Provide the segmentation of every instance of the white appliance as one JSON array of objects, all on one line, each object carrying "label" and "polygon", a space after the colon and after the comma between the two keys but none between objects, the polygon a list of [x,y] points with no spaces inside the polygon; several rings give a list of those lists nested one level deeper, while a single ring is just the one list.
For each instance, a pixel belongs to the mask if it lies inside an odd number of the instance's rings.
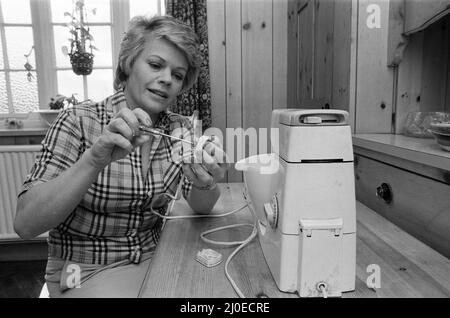
[{"label": "white appliance", "polygon": [[339,297],[342,292],[355,290],[356,234],[355,190],[351,129],[348,122],[348,113],[340,110],[321,110],[279,109],[272,112],[272,128],[279,132],[279,138],[272,137],[272,153],[248,157],[236,163],[236,169],[244,171],[245,195],[247,202],[257,218],[259,239],[265,258],[279,289],[286,292],[298,292],[301,297],[318,297],[322,296]]}]

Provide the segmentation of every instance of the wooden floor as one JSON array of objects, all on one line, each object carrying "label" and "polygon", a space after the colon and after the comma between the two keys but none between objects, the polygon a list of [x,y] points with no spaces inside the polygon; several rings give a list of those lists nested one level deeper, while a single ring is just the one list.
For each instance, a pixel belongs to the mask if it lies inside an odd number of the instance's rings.
[{"label": "wooden floor", "polygon": [[46,261],[38,260],[36,261],[26,261],[4,262],[0,262],[0,298],[38,298],[44,282],[44,277]]}]

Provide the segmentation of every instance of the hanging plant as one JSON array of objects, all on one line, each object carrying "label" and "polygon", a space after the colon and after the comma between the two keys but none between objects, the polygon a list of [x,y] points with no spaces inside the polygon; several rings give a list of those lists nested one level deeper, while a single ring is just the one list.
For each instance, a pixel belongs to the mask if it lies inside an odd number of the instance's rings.
[{"label": "hanging plant", "polygon": [[[71,21],[67,26],[70,30],[71,38],[69,39],[70,43],[70,53],[68,47],[63,45],[62,50],[63,54],[69,56],[73,71],[78,75],[88,75],[92,73],[94,55],[91,51],[99,49],[92,45],[93,37],[90,33],[90,29],[87,25],[87,21],[86,10],[84,4],[84,0],[77,0],[72,13],[66,12],[63,14],[70,17]],[[93,12],[95,15],[95,8]]]},{"label": "hanging plant", "polygon": [[25,58],[26,58],[26,62],[24,65],[24,67],[27,72],[27,78],[30,83],[34,77],[32,73],[33,69],[33,67],[30,63],[29,61],[29,57],[34,49],[34,45],[33,45],[30,50],[28,54],[24,54]]}]

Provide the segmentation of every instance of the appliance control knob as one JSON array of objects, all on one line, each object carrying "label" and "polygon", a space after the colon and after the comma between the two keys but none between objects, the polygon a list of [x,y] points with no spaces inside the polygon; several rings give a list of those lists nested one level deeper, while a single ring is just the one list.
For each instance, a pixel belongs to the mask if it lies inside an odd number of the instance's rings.
[{"label": "appliance control knob", "polygon": [[391,202],[393,197],[392,190],[390,185],[386,183],[382,183],[378,188],[377,186],[376,193],[377,197],[384,200],[386,203],[390,203]]},{"label": "appliance control knob", "polygon": [[278,210],[278,203],[276,195],[275,194],[272,198],[271,202],[269,203],[264,204],[264,209],[266,217],[267,220],[270,226],[274,229],[277,227],[278,215],[279,211]]}]

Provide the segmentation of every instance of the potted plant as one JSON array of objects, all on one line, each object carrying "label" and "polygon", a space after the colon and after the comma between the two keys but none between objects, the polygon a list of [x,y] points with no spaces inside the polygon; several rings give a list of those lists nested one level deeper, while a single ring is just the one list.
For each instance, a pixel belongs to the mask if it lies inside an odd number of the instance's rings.
[{"label": "potted plant", "polygon": [[[71,22],[66,26],[69,27],[71,36],[70,41],[70,52],[66,45],[62,47],[62,52],[70,57],[70,60],[74,73],[78,75],[88,75],[92,72],[94,55],[91,50],[97,50],[97,48],[92,45],[93,38],[87,25],[86,12],[83,0],[76,1],[73,13],[65,12],[64,15],[71,17]],[[95,15],[95,10],[93,10],[93,11]]]},{"label": "potted plant", "polygon": [[62,109],[78,104],[79,102],[75,97],[73,93],[70,98],[60,94],[55,95],[57,96],[50,98],[49,109],[41,109],[36,111],[47,125],[50,126],[57,117]]},{"label": "potted plant", "polygon": [[60,110],[75,105],[79,103],[77,99],[75,97],[73,93],[71,97],[67,97],[63,95],[59,94],[55,95],[57,96],[51,98],[50,101],[49,105],[49,109],[54,110]]}]

